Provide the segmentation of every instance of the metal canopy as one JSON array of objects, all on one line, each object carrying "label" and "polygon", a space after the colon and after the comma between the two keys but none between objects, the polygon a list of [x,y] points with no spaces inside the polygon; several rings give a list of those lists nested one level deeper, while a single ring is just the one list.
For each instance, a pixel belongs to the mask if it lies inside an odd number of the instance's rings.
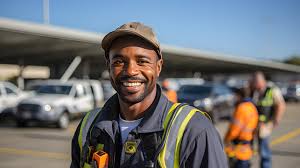
[{"label": "metal canopy", "polygon": [[[0,64],[12,64],[39,65],[45,65],[51,67],[60,66],[58,65],[67,66],[75,56],[82,56],[84,60],[89,61],[90,72],[99,73],[105,69],[105,61],[103,57],[103,51],[100,46],[103,34],[87,32],[53,26],[0,18]],[[300,73],[300,66],[291,65],[270,61],[265,61],[256,59],[246,58],[214,53],[204,52],[199,50],[177,47],[166,45],[162,45],[164,61],[164,71],[170,74],[181,74],[194,72],[211,73],[237,73],[251,72],[257,70],[262,70],[266,72],[283,72]]]}]

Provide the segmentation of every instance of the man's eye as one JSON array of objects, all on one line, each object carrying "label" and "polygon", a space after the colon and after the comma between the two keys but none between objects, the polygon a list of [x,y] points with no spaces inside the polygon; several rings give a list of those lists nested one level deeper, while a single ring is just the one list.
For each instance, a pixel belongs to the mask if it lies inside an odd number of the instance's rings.
[{"label": "man's eye", "polygon": [[123,61],[121,60],[116,60],[112,63],[115,65],[118,65],[123,63]]},{"label": "man's eye", "polygon": [[137,62],[140,64],[145,64],[150,62],[146,60],[145,60],[138,60]]}]

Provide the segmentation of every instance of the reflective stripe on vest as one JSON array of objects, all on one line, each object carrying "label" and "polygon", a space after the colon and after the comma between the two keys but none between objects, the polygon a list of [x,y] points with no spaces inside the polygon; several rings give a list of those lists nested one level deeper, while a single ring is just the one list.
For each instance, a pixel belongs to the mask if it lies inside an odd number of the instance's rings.
[{"label": "reflective stripe on vest", "polygon": [[86,114],[81,124],[80,129],[80,130],[78,138],[78,142],[80,149],[80,154],[82,157],[82,151],[83,147],[85,144],[89,129],[91,126],[93,122],[97,116],[100,112],[100,109],[95,109],[91,111]]},{"label": "reflective stripe on vest", "polygon": [[177,112],[177,113],[172,121],[168,121],[168,117],[165,121],[164,126],[168,124],[165,123],[172,122],[169,128],[164,127],[165,131],[164,133],[166,137],[165,141],[164,146],[158,157],[158,161],[160,165],[160,167],[165,168],[171,168],[169,167],[179,168],[180,154],[180,148],[183,135],[186,127],[192,117],[196,112],[200,112],[204,115],[206,114],[190,106],[182,106]]},{"label": "reflective stripe on vest", "polygon": [[268,89],[265,94],[263,98],[259,101],[257,103],[257,108],[259,112],[259,121],[261,122],[265,122],[269,121],[272,114],[271,115],[272,111],[271,112],[272,108],[273,104],[274,106],[273,95],[273,89],[271,88],[266,88]]}]

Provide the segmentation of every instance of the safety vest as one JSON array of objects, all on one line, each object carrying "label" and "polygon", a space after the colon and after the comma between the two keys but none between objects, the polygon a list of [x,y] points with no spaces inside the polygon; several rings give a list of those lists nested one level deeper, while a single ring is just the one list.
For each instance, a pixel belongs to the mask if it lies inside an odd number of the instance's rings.
[{"label": "safety vest", "polygon": [[244,101],[246,102],[243,102],[238,105],[234,114],[233,120],[230,128],[230,132],[234,133],[235,132],[240,131],[238,137],[236,138],[237,140],[246,141],[250,141],[253,139],[253,135],[254,131],[257,127],[258,121],[258,114],[257,110],[255,106],[252,102],[248,101]]},{"label": "safety vest", "polygon": [[225,138],[232,141],[232,144],[225,147],[225,151],[228,157],[231,158],[235,158],[241,160],[249,160],[252,156],[253,152],[252,149],[251,142],[253,139],[254,130],[256,129],[258,121],[258,113],[255,106],[252,102],[248,101],[246,101],[239,104],[236,109],[233,120],[230,126],[230,129],[227,134]]},{"label": "safety vest", "polygon": [[262,122],[267,122],[271,120],[273,116],[274,110],[273,92],[273,89],[268,87],[265,92],[263,96],[259,98],[259,99],[256,105],[257,109],[259,113],[259,121]]},{"label": "safety vest", "polygon": [[[210,119],[208,114],[185,104],[175,103],[169,110],[163,124],[164,131],[162,140],[159,154],[157,158],[158,163],[161,168],[179,168],[180,153],[180,149],[181,143],[185,128],[194,114],[198,112],[202,114]],[[92,166],[86,162],[88,150],[87,139],[90,127],[92,127],[95,120],[99,114],[99,110],[94,110],[86,114],[83,120],[81,125],[79,134],[78,138],[78,142],[80,149],[80,156],[81,160],[79,165],[84,168],[89,168]]]}]

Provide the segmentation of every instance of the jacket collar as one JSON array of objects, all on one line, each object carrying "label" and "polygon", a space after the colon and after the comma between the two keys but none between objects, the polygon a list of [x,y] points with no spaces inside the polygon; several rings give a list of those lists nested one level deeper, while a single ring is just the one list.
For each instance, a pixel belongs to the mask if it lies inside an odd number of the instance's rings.
[{"label": "jacket collar", "polygon": [[156,97],[154,101],[151,105],[146,111],[143,119],[137,128],[137,132],[140,133],[146,133],[162,131],[163,129],[163,122],[166,116],[168,109],[171,107],[172,103],[166,98],[164,94],[162,94],[162,91],[159,85],[157,85],[157,90]]}]

